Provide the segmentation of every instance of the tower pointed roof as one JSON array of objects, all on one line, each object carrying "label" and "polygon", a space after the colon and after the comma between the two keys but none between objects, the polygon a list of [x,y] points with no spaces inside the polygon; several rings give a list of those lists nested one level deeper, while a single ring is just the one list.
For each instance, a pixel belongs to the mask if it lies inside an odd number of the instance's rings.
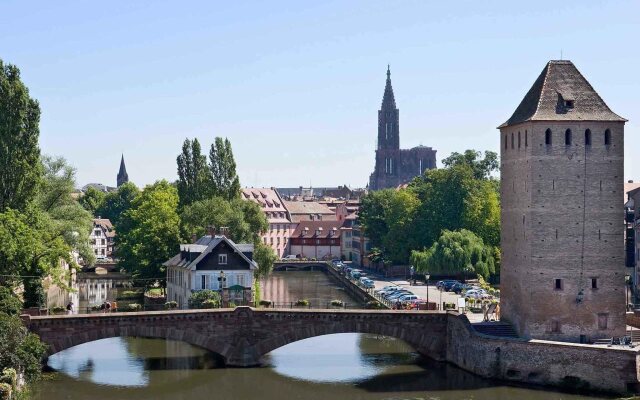
[{"label": "tower pointed roof", "polygon": [[614,113],[610,109],[586,79],[570,60],[550,60],[512,115],[500,128],[528,121],[573,121],[577,120],[594,121],[625,121],[627,120]]},{"label": "tower pointed roof", "polygon": [[117,186],[119,187],[123,184],[127,182],[128,182],[128,175],[126,169],[124,158],[123,154],[122,153],[121,160],[121,161],[118,174],[117,175]]},{"label": "tower pointed roof", "polygon": [[381,109],[395,109],[396,105],[390,76],[390,66],[388,65],[386,82]]}]

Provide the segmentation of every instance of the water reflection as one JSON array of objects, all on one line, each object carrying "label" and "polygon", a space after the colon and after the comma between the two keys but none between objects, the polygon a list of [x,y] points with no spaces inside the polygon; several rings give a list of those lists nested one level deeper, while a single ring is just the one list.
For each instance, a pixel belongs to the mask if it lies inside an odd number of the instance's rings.
[{"label": "water reflection", "polygon": [[372,400],[411,399],[417,398],[447,400],[478,399],[562,400],[583,399],[587,397],[555,392],[512,387],[480,378],[447,364],[423,359],[415,353],[404,342],[390,338],[359,334],[337,334],[308,339],[285,346],[264,357],[266,365],[262,368],[219,368],[218,357],[201,349],[181,342],[136,338],[111,338],[84,344],[61,352],[51,357],[49,365],[61,371],[54,379],[42,382],[34,390],[36,399],[58,400],[65,399],[136,399],[183,400],[213,398],[218,399],[249,399],[272,400],[295,399],[313,400],[340,399]]}]

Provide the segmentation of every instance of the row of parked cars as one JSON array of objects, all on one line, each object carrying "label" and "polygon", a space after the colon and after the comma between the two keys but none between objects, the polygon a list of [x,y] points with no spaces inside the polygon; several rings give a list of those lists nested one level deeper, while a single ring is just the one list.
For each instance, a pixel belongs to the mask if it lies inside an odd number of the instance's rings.
[{"label": "row of parked cars", "polygon": [[365,272],[361,270],[356,268],[348,267],[343,263],[339,260],[333,260],[332,263],[339,271],[344,273],[346,277],[354,281],[359,285],[367,289],[375,288],[374,281],[367,277]]},{"label": "row of parked cars", "polygon": [[376,290],[375,293],[390,302],[395,303],[399,302],[403,304],[410,303],[417,303],[423,301],[420,297],[416,295],[412,292],[404,288],[399,286],[392,285],[390,286],[385,286],[384,288]]},{"label": "row of parked cars", "polygon": [[456,280],[441,280],[436,283],[436,288],[448,292],[453,292],[457,294],[463,294],[463,297],[470,299],[470,298],[477,299],[490,299],[494,298],[486,290],[474,285],[466,284]]}]

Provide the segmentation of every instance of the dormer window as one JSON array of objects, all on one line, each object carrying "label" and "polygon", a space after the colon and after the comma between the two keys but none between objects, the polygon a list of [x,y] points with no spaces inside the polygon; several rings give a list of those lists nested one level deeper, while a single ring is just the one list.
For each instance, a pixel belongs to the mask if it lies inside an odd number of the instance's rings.
[{"label": "dormer window", "polygon": [[573,108],[574,106],[574,100],[565,100],[565,107],[568,108]]}]

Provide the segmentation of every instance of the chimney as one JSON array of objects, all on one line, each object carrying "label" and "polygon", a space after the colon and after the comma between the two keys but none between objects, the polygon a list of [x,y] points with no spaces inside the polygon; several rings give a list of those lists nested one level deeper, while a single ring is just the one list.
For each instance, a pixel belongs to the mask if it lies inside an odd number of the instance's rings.
[{"label": "chimney", "polygon": [[206,231],[207,229],[207,234],[212,237],[214,237],[216,233],[216,230],[214,226],[207,226]]},{"label": "chimney", "polygon": [[229,227],[221,226],[219,229],[219,234],[222,235],[227,236],[229,229]]},{"label": "chimney", "polygon": [[196,243],[197,239],[198,239],[196,234],[194,234],[196,233],[192,234],[191,239],[192,239],[192,243]]}]

